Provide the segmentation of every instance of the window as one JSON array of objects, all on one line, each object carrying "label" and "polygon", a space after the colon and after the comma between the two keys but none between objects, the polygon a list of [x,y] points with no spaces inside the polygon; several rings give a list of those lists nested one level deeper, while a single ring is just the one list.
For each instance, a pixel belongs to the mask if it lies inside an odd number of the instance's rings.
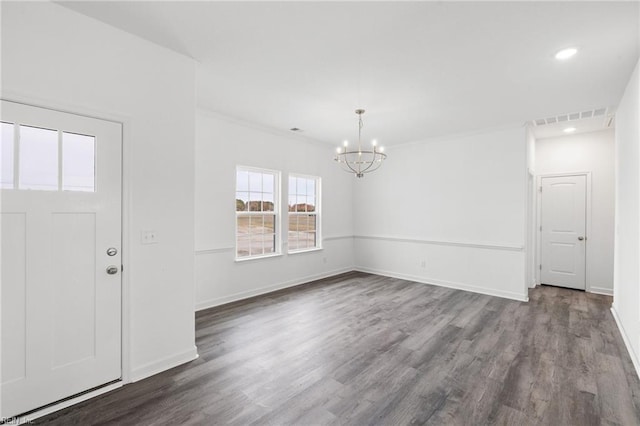
[{"label": "window", "polygon": [[64,131],[11,123],[1,122],[0,145],[1,143],[0,160],[2,168],[0,186],[4,189],[34,190],[49,191],[72,191],[95,192],[95,137],[72,133]]},{"label": "window", "polygon": [[236,259],[242,259],[272,255],[279,253],[278,228],[279,230],[278,204],[279,172],[242,167],[238,167],[236,174]]},{"label": "window", "polygon": [[320,178],[316,177],[296,175],[289,176],[288,229],[288,251],[291,252],[307,250],[320,247],[319,224]]}]

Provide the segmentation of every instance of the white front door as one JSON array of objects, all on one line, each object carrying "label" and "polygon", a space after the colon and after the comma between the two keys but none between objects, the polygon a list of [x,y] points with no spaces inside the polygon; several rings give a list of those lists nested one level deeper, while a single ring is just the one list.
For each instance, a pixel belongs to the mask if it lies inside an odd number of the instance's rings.
[{"label": "white front door", "polygon": [[9,102],[2,101],[1,214],[1,297],[2,309],[1,340],[2,418],[18,415],[118,379],[121,371],[121,124]]},{"label": "white front door", "polygon": [[585,289],[586,222],[586,176],[582,175],[575,176],[547,177],[542,177],[541,210],[541,283],[577,289]]}]

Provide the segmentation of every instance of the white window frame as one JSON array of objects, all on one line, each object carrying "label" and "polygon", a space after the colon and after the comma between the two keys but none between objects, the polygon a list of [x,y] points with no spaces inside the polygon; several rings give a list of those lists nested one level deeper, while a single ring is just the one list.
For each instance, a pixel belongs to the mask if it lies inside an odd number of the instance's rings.
[{"label": "white window frame", "polygon": [[[278,256],[282,256],[281,243],[281,216],[280,209],[281,171],[248,166],[237,165],[235,170],[234,185],[234,200],[235,222],[234,226],[235,232],[235,262],[241,262]],[[238,217],[243,216],[259,215],[270,214],[271,212],[274,216],[274,223],[275,245],[273,253],[243,256],[238,257]],[[274,208],[273,212],[258,211],[254,212],[249,211],[245,212],[239,212],[236,210],[236,195],[238,191],[238,180],[237,176],[239,171],[244,171],[257,173],[270,174],[274,176],[274,192],[273,197]]]},{"label": "white window frame", "polygon": [[[289,173],[287,180],[287,196],[286,200],[287,212],[287,253],[290,254],[303,253],[313,251],[322,250],[321,215],[321,177],[317,176],[295,173]],[[291,249],[289,243],[289,218],[293,215],[309,215],[310,213],[316,217],[316,233],[315,246],[301,249]],[[290,189],[288,184],[291,177],[313,180],[315,181],[315,212],[289,212],[289,205]]]}]

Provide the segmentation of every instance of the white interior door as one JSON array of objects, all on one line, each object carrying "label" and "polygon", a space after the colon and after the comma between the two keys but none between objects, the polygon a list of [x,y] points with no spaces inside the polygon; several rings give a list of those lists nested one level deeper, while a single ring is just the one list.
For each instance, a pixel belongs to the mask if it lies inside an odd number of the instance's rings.
[{"label": "white interior door", "polygon": [[585,289],[586,224],[586,176],[582,175],[575,176],[547,177],[542,177],[541,210],[541,283],[577,289]]},{"label": "white interior door", "polygon": [[1,239],[2,367],[2,418],[18,415],[121,378],[121,124],[8,102],[2,101]]}]

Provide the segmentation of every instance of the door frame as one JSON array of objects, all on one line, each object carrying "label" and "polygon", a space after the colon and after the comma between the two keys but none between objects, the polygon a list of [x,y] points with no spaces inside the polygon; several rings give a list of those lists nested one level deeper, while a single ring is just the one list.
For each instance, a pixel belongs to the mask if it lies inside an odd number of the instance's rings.
[{"label": "door frame", "polygon": [[587,267],[589,257],[588,242],[591,235],[592,199],[591,195],[592,191],[591,171],[585,171],[583,172],[552,173],[546,174],[540,174],[536,175],[536,188],[535,227],[534,231],[535,235],[535,257],[534,261],[535,271],[535,284],[540,286],[541,282],[540,278],[541,244],[542,233],[541,230],[541,219],[542,195],[541,190],[543,178],[577,176],[586,176],[586,194],[585,213],[586,217],[585,228],[585,236],[587,243],[585,247],[585,292],[591,292],[591,282]]},{"label": "door frame", "polygon": [[[78,104],[55,101],[9,90],[3,90],[0,94],[0,100],[56,111],[121,124],[121,142],[122,146],[121,159],[121,257],[122,264],[121,277],[121,378],[119,382],[108,384],[92,391],[78,395],[44,407],[27,415],[25,419],[32,420],[110,391],[131,382],[131,359],[130,326],[131,322],[130,267],[130,249],[133,245],[131,240],[130,223],[132,201],[130,179],[132,172],[132,167],[130,163],[132,146],[128,141],[133,140],[131,133],[132,117],[103,110],[99,110]],[[0,405],[2,400],[0,395]]]}]

